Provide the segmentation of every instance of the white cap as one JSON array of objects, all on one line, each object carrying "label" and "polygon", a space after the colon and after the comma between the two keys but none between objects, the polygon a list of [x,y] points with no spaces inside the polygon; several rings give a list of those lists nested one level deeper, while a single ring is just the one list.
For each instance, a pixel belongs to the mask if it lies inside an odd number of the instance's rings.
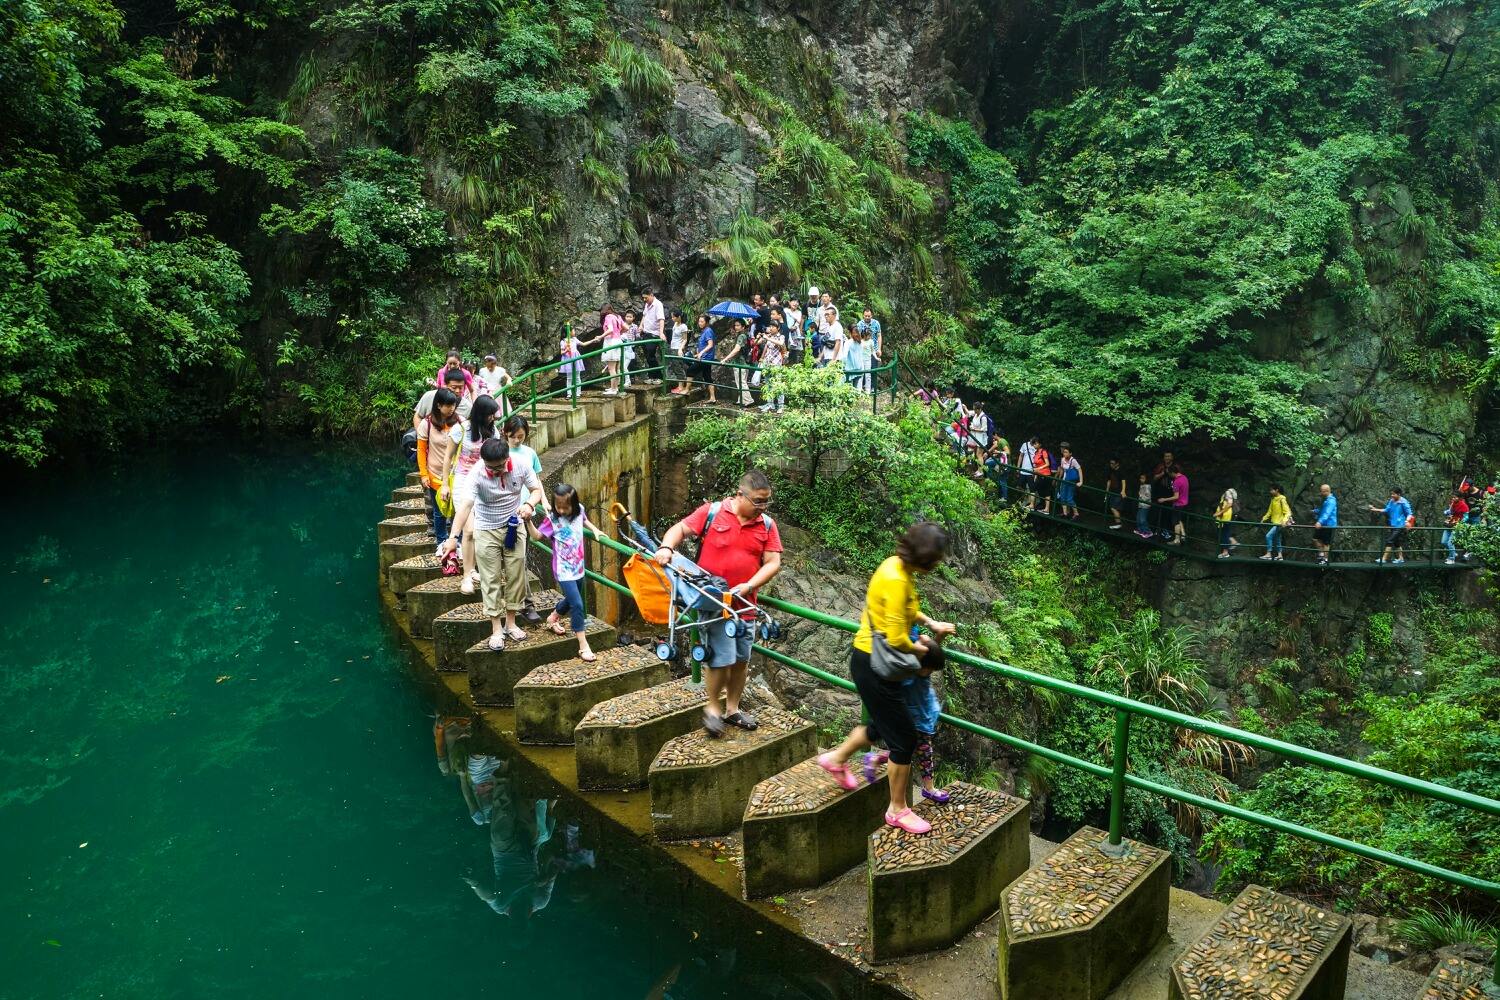
[{"label": "white cap", "polygon": [[817,286],[809,286],[808,292],[809,298],[816,300],[821,294]]}]

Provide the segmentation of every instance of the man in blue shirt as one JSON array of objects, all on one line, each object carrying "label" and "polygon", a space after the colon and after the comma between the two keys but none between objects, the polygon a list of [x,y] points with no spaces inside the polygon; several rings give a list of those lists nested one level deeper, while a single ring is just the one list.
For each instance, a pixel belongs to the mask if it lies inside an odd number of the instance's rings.
[{"label": "man in blue shirt", "polygon": [[1319,553],[1317,561],[1320,566],[1328,564],[1334,528],[1338,525],[1338,511],[1337,498],[1332,494],[1330,485],[1322,484],[1320,488],[1321,501],[1314,509],[1315,529],[1313,535],[1313,542]]},{"label": "man in blue shirt", "polygon": [[874,359],[878,361],[883,355],[883,343],[882,328],[880,322],[874,319],[871,308],[864,308],[862,315],[862,319],[856,323],[856,328],[860,334],[869,341]]},{"label": "man in blue shirt", "polygon": [[[1391,531],[1386,541],[1382,556],[1378,561],[1383,564],[1399,565],[1404,563],[1404,541],[1409,527],[1413,519],[1413,510],[1400,488],[1392,488],[1389,501],[1383,506],[1368,505],[1371,512],[1384,513]],[[1394,550],[1395,556],[1394,560],[1390,559]]]}]

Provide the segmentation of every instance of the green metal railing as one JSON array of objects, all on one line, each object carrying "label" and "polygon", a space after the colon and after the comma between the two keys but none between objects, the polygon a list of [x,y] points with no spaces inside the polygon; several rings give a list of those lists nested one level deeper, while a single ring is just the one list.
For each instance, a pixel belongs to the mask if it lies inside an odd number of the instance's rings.
[{"label": "green metal railing", "polygon": [[[1129,768],[1129,739],[1133,718],[1147,719],[1237,743],[1277,757],[1372,782],[1416,798],[1464,808],[1490,817],[1500,817],[1500,801],[1136,700],[992,660],[952,647],[946,649],[948,661],[1023,685],[1086,701],[1112,711],[1115,724],[1109,764],[1089,760],[944,712],[940,718],[956,728],[1110,782],[1108,834],[1102,850],[1123,850],[1124,805],[1127,789],[1134,789],[1347,853],[1500,900],[1500,883],[1389,851],[1133,774]],[[858,623],[762,594],[759,599],[766,608],[816,625],[854,634]],[[845,692],[856,690],[852,681],[757,642],[752,648],[764,657]],[[624,584],[589,569],[586,578],[628,597],[631,592]],[[597,535],[595,541],[622,556],[636,555],[637,550],[609,536]],[[891,362],[893,398],[899,358]],[[528,372],[527,376],[558,367],[556,363]],[[541,551],[552,551],[544,542],[532,541]]]}]

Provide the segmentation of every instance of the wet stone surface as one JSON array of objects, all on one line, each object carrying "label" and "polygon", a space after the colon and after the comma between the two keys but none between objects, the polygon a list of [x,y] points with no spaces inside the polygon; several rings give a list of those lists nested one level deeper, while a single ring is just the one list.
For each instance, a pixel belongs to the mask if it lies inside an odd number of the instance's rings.
[{"label": "wet stone surface", "polygon": [[1209,932],[1194,943],[1174,966],[1188,1000],[1228,1000],[1232,998],[1259,998],[1285,1000],[1295,996],[1324,953],[1335,947],[1348,922],[1335,914],[1255,885],[1242,892]]},{"label": "wet stone surface", "polygon": [[603,702],[593,707],[580,723],[580,726],[608,726],[635,725],[705,702],[706,696],[703,690],[690,687],[690,678],[680,678],[667,683],[644,689]]},{"label": "wet stone surface", "polygon": [[402,533],[415,532],[431,524],[431,519],[427,515],[420,513],[402,516],[386,518],[379,522],[378,527],[388,534],[387,540],[389,540],[389,532],[405,529]]},{"label": "wet stone surface", "polygon": [[424,514],[427,510],[424,497],[417,497],[393,502],[386,505],[387,509],[395,516],[405,516],[395,514],[398,510],[409,513]]},{"label": "wet stone surface", "polygon": [[1027,805],[1026,801],[1003,793],[956,781],[947,788],[952,797],[947,804],[925,803],[917,807],[917,812],[933,826],[928,834],[914,835],[890,826],[884,826],[872,836],[871,855],[873,870],[877,873],[945,864],[993,828]]},{"label": "wet stone surface", "polygon": [[727,725],[721,738],[710,738],[704,730],[699,729],[669,741],[662,747],[652,770],[707,766],[741,755],[751,749],[793,732],[808,728],[810,723],[798,716],[783,710],[767,707],[754,712],[760,725],[756,730],[748,731]]},{"label": "wet stone surface", "polygon": [[[759,783],[752,792],[746,814],[746,819],[785,815],[815,810],[848,794],[833,776],[824,771],[813,758],[799,763],[790,768]],[[877,781],[883,779],[887,767],[883,763],[877,766]]]},{"label": "wet stone surface", "polygon": [[1486,992],[1485,985],[1489,970],[1485,966],[1456,957],[1447,957],[1433,970],[1418,1000],[1487,1000],[1491,996]]},{"label": "wet stone surface", "polygon": [[[425,545],[435,550],[436,544],[435,537],[430,530],[404,534],[388,539],[386,544],[393,545]],[[431,557],[436,560],[435,551]],[[427,523],[425,518],[423,523]]]},{"label": "wet stone surface", "polygon": [[538,687],[564,687],[578,685],[610,676],[631,671],[658,662],[655,657],[636,647],[624,646],[606,650],[596,650],[597,660],[591,663],[575,658],[544,665],[533,670],[522,679],[521,684]]},{"label": "wet stone surface", "polygon": [[[394,563],[391,569],[408,569],[412,570],[437,569],[441,568],[441,559],[433,552],[429,552]],[[404,543],[409,538],[416,542],[423,542],[434,537],[429,534],[420,536],[405,536],[391,541]]]},{"label": "wet stone surface", "polygon": [[1010,888],[1009,929],[1012,937],[1084,927],[1100,916],[1146,873],[1163,852],[1127,839],[1130,851],[1125,857],[1115,858],[1103,854],[1097,847],[1107,836],[1103,831],[1085,826],[1076,832],[1042,863],[1030,869]]}]

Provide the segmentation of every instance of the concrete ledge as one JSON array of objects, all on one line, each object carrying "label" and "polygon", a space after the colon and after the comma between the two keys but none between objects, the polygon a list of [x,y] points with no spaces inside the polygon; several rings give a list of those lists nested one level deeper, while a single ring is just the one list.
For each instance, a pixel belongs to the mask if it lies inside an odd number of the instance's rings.
[{"label": "concrete ledge", "polygon": [[[640,647],[619,646],[596,651],[597,659],[589,664],[575,657],[536,668],[520,679],[513,688],[517,737],[523,743],[569,745],[573,744],[575,727],[595,704],[632,692],[666,682],[668,678],[667,664]],[[577,642],[570,634],[567,641]]]},{"label": "concrete ledge", "polygon": [[620,423],[626,422],[636,415],[636,398],[631,390],[622,390],[617,396],[613,397],[614,408],[615,422]]},{"label": "concrete ledge", "polygon": [[595,393],[581,393],[579,399],[579,406],[585,411],[587,427],[592,430],[613,426],[616,421],[616,413],[614,397],[608,397]]},{"label": "concrete ledge", "polygon": [[1205,935],[1193,943],[1173,965],[1169,987],[1169,1000],[1261,1000],[1267,996],[1281,1000],[1342,1000],[1345,992],[1353,923],[1341,914],[1315,907],[1260,886],[1250,885],[1240,893]]},{"label": "concrete ledge", "polygon": [[420,487],[423,485],[421,475],[419,471],[410,471],[405,474],[404,482],[408,486],[415,486]]},{"label": "concrete ledge", "polygon": [[1455,957],[1447,957],[1436,966],[1425,983],[1418,1000],[1488,1000],[1492,997],[1500,995],[1500,991],[1490,985],[1490,971],[1487,966]]},{"label": "concrete ledge", "polygon": [[463,573],[445,578],[440,573],[435,577],[410,588],[405,592],[404,601],[410,616],[410,628],[414,636],[428,638],[433,637],[433,623],[435,619],[460,606],[475,601],[477,594],[464,595],[460,590],[464,578]]},{"label": "concrete ledge", "polygon": [[[746,898],[772,896],[788,890],[817,886],[858,865],[865,858],[868,835],[880,825],[889,796],[882,780],[847,791],[812,759],[807,759],[759,783],[752,790],[742,820],[742,887]],[[886,767],[881,764],[878,777],[883,776]]]},{"label": "concrete ledge", "polygon": [[408,590],[419,585],[442,577],[441,560],[434,552],[435,544],[427,546],[425,551],[420,554],[392,564],[387,572],[388,587],[399,597],[404,596]]},{"label": "concrete ledge", "polygon": [[587,432],[588,426],[587,412],[581,407],[576,408],[565,404],[550,404],[538,404],[537,409],[538,414],[562,415],[564,419],[564,430],[566,438],[573,438],[581,436]]},{"label": "concrete ledge", "polygon": [[415,514],[430,518],[430,509],[427,505],[424,497],[418,497],[389,502],[385,505],[384,514],[387,519],[403,517],[409,515]]},{"label": "concrete ledge", "polygon": [[1167,930],[1171,869],[1169,852],[1126,839],[1126,853],[1117,859],[1101,852],[1098,847],[1108,837],[1103,831],[1087,826],[1077,831],[1044,861],[1026,872],[1004,890],[1001,900],[998,950],[998,981],[1002,1000],[1025,1000],[1042,995],[1057,1000],[1100,1000],[1113,990],[1152,949]]},{"label": "concrete ledge", "polygon": [[546,411],[538,407],[536,419],[532,421],[529,408],[523,408],[520,412],[529,420],[532,435],[540,434],[545,436],[545,447],[536,449],[540,452],[547,448],[561,444],[568,438],[567,427],[567,419],[563,414]]},{"label": "concrete ledge", "polygon": [[934,826],[928,835],[913,835],[885,825],[869,837],[867,912],[870,956],[879,961],[949,946],[998,907],[1002,889],[1024,872],[1029,863],[1029,801],[961,782],[947,786],[952,798],[946,805],[924,801],[914,809]]},{"label": "concrete ledge", "polygon": [[[375,526],[375,535],[383,542],[405,535],[432,531],[432,518],[424,514],[407,514],[400,517],[389,517]],[[433,541],[432,548],[437,549],[437,542]]]},{"label": "concrete ledge", "polygon": [[392,491],[391,498],[391,502],[397,502],[416,499],[421,500],[425,500],[425,490],[420,484],[403,486]]},{"label": "concrete ledge", "polygon": [[645,785],[650,767],[658,752],[667,741],[700,725],[706,697],[702,689],[694,689],[686,677],[611,699],[594,706],[579,723],[574,732],[575,754],[579,786],[583,789],[628,789]]},{"label": "concrete ledge", "polygon": [[669,740],[659,751],[648,772],[654,831],[659,838],[669,840],[729,833],[740,824],[753,788],[767,777],[783,770],[816,751],[816,733],[812,724],[798,716],[775,707],[755,711],[760,726],[751,732],[729,726],[717,740],[700,728]]},{"label": "concrete ledge", "polygon": [[[481,637],[466,649],[463,656],[463,668],[467,672],[470,694],[476,704],[488,706],[508,706],[513,704],[515,687],[527,674],[541,666],[576,658],[577,640],[571,634],[559,637],[537,625],[529,627],[526,640],[510,640],[503,651],[496,652],[488,648],[489,627],[487,623]],[[604,650],[616,642],[615,627],[589,616],[586,620],[586,632],[592,645]]]},{"label": "concrete ledge", "polygon": [[412,532],[386,539],[380,540],[378,558],[381,577],[385,580],[391,567],[396,563],[425,553],[430,554],[435,553],[436,543],[434,535],[429,530]]}]

